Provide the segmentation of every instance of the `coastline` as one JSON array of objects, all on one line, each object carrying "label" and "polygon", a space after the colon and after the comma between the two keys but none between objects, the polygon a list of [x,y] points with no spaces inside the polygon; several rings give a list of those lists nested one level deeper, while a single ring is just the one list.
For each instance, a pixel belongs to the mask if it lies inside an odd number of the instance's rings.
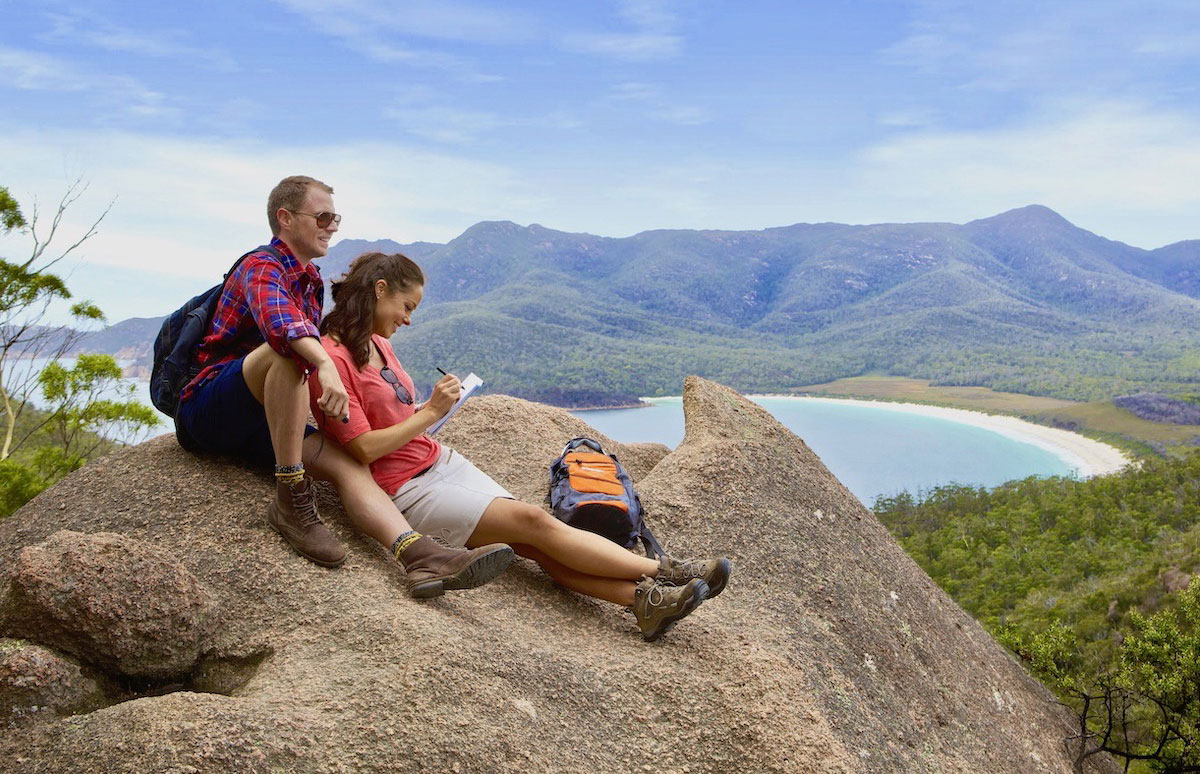
[{"label": "coastline", "polygon": [[[749,399],[762,398],[817,401],[856,405],[944,419],[988,430],[1022,442],[1033,444],[1054,454],[1076,470],[1081,479],[1118,472],[1134,461],[1126,453],[1110,445],[1067,430],[1049,427],[1006,415],[998,415],[964,409],[921,404],[865,399],[773,394],[746,394]],[[664,398],[645,398],[648,402]]]}]

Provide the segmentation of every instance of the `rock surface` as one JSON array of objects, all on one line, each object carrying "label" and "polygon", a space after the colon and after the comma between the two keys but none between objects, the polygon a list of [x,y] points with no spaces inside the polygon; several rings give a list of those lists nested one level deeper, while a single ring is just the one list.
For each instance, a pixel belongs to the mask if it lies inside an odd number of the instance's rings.
[{"label": "rock surface", "polygon": [[64,715],[96,709],[111,702],[105,681],[97,679],[77,663],[43,646],[19,640],[0,638],[0,725],[35,719],[41,713]]},{"label": "rock surface", "polygon": [[[0,568],[57,529],[118,533],[161,547],[188,546],[178,558],[212,593],[224,619],[208,656],[260,654],[229,696],[190,691],[136,699],[63,720],[48,720],[0,734],[0,771],[77,772],[80,760],[103,771],[306,772],[572,772],[584,770],[691,772],[1073,772],[1071,717],[921,571],[803,443],[757,406],[719,385],[690,377],[685,388],[686,440],[674,451],[604,442],[633,472],[654,533],[676,555],[728,554],[737,567],[730,587],[654,644],[643,643],[625,610],[559,589],[535,566],[523,560],[486,587],[420,603],[405,596],[402,573],[379,546],[352,533],[334,498],[322,493],[322,514],[349,547],[342,569],[324,570],[293,554],[262,520],[271,489],[262,476],[182,452],[169,436],[98,460],[42,495],[0,526]],[[500,396],[471,400],[439,436],[519,496],[539,503],[545,496],[547,466],[572,436],[595,433],[564,411]],[[1110,760],[1091,757],[1086,771],[1118,771]]]},{"label": "rock surface", "polygon": [[0,628],[13,635],[31,640],[79,658],[119,678],[166,680],[182,677],[191,671],[212,628],[210,596],[193,575],[165,550],[119,534],[101,533],[89,535],[62,529],[40,543],[20,550],[8,574],[8,586],[0,604]]}]

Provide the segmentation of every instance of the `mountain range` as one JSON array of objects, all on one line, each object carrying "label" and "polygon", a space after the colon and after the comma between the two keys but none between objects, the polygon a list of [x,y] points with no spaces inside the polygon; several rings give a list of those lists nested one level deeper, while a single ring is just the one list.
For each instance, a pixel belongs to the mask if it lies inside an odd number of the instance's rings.
[{"label": "mountain range", "polygon": [[[500,222],[479,222],[448,243],[342,240],[319,264],[326,279],[343,274],[352,258],[366,251],[403,252],[422,265],[427,277],[425,300],[411,328],[398,332],[394,342],[402,361],[420,386],[433,383],[437,367],[483,375],[492,390],[560,405],[616,405],[644,395],[678,394],[684,375],[695,373],[745,390],[780,392],[845,376],[877,372],[1075,399],[1097,399],[1139,390],[1179,393],[1193,390],[1200,364],[1200,239],[1148,251],[1103,238],[1073,225],[1045,206],[1033,205],[964,224],[801,224],[755,231],[655,230],[620,239]],[[92,350],[147,353],[154,321],[129,319],[89,339]]]}]

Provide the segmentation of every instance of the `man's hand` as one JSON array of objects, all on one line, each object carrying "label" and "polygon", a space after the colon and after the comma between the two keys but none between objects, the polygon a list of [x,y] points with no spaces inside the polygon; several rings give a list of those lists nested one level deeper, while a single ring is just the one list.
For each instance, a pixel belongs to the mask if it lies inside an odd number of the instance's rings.
[{"label": "man's hand", "polygon": [[438,417],[444,416],[451,408],[458,399],[461,385],[457,377],[449,373],[436,383],[431,396],[426,406],[436,413]]},{"label": "man's hand", "polygon": [[322,389],[321,395],[317,401],[317,405],[326,415],[343,422],[348,421],[348,408],[349,404],[348,395],[333,360],[327,359],[317,367],[316,376]]}]

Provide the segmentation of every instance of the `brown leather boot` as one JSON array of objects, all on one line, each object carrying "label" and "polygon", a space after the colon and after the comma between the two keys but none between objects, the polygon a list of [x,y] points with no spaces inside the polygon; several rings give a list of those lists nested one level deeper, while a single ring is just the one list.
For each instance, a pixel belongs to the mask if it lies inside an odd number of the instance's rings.
[{"label": "brown leather boot", "polygon": [[450,547],[427,536],[422,536],[400,553],[398,558],[406,569],[410,594],[415,598],[429,598],[442,595],[444,591],[475,588],[489,582],[506,569],[515,556],[510,546],[501,543],[491,544],[472,549]]},{"label": "brown leather boot", "polygon": [[268,523],[280,533],[296,552],[313,562],[324,567],[338,567],[345,561],[345,549],[322,522],[318,513],[311,479],[306,477],[300,482],[291,486],[277,481],[276,494],[269,506],[267,517]]}]

